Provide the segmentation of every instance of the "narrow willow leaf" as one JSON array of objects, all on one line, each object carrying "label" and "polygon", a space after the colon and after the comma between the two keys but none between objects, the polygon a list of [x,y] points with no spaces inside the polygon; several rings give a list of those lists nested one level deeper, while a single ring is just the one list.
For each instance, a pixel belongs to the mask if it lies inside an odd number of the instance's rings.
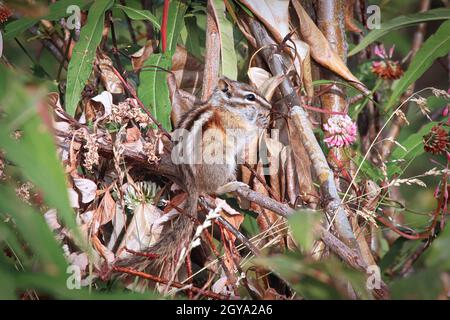
[{"label": "narrow willow leaf", "polygon": [[445,21],[447,22],[442,23],[438,30],[433,35],[428,38],[419,50],[401,79],[398,80],[389,99],[384,109],[387,110],[393,107],[401,96],[413,82],[415,82],[433,63],[436,59],[445,55],[450,51],[450,20]]},{"label": "narrow willow leaf", "polygon": [[361,42],[350,51],[349,56],[351,56],[359,52],[378,39],[392,31],[402,28],[429,21],[450,19],[450,9],[440,8],[423,12],[397,17],[385,23],[381,23],[380,29],[376,29],[367,34]]},{"label": "narrow willow leaf", "polygon": [[19,238],[15,229],[12,225],[0,219],[0,243],[5,243],[10,249],[14,254],[15,257],[23,264],[28,264],[30,261],[28,255],[20,242]]},{"label": "narrow willow leaf", "polygon": [[147,10],[141,10],[117,4],[115,7],[116,8],[123,10],[124,12],[130,19],[139,21],[140,20],[146,20],[152,23],[152,25],[158,29],[159,30],[160,29],[160,25],[157,18],[149,11]]},{"label": "narrow willow leaf", "polygon": [[185,17],[185,27],[181,33],[181,38],[187,51],[201,61],[203,59],[202,52],[202,47],[201,43],[204,43],[204,39],[200,40],[203,35],[204,35],[204,31],[200,30],[197,25],[196,16]]},{"label": "narrow willow leaf", "polygon": [[6,25],[5,30],[5,40],[13,39],[29,28],[33,26],[34,24],[38,22],[38,19],[27,18],[25,17],[18,20],[12,22]]},{"label": "narrow willow leaf", "polygon": [[224,1],[220,0],[213,0],[212,3],[218,22],[218,26],[220,34],[221,46],[221,68],[222,74],[233,80],[237,80],[237,56],[235,50],[234,44],[233,27],[231,22],[227,19],[226,14],[226,10],[225,6]]},{"label": "narrow willow leaf", "polygon": [[[67,268],[67,264],[64,258],[62,248],[57,242],[42,216],[17,198],[12,188],[0,186],[0,212],[7,212],[13,218],[18,230],[23,238],[32,249],[38,261],[42,262],[42,267],[47,273],[57,277],[63,277]],[[0,214],[0,219],[6,219],[6,215]]]},{"label": "narrow willow leaf", "polygon": [[431,122],[421,128],[418,132],[410,135],[405,140],[400,142],[403,148],[396,146],[393,151],[392,154],[393,159],[403,159],[408,160],[418,156],[424,153],[423,142],[423,136],[430,132],[432,127],[438,124],[437,122]]},{"label": "narrow willow leaf", "polygon": [[149,59],[147,59],[140,74],[140,84],[138,88],[138,97],[148,109],[163,126],[165,129],[170,130],[171,126],[170,117],[171,107],[168,87],[166,81],[167,73],[163,70],[155,68],[155,66],[169,70],[171,67],[171,57],[169,53],[163,54],[152,54]]},{"label": "narrow willow leaf", "polygon": [[[55,281],[55,278],[49,275],[38,272],[22,272],[20,273],[16,273],[14,278],[16,287],[22,291],[30,288],[34,288],[40,292],[46,293],[58,299],[73,299],[110,300],[124,300],[157,299],[161,297],[152,291],[147,291],[140,293],[122,289],[112,290],[91,290],[91,288],[82,287],[76,290],[70,289],[67,286],[67,279],[63,279],[63,281]],[[66,274],[68,277],[70,274]]]},{"label": "narrow willow leaf", "polygon": [[41,19],[44,19],[52,21],[69,16],[72,12],[67,12],[67,8],[72,5],[79,6],[81,10],[86,9],[91,2],[92,4],[92,0],[62,0],[56,2],[49,6],[49,14],[41,18],[30,18],[24,17],[22,18],[7,24],[5,28],[5,40],[10,40],[19,35],[26,30],[31,27]]},{"label": "narrow willow leaf", "polygon": [[292,233],[296,241],[299,243],[303,250],[307,252],[311,249],[313,244],[315,240],[314,229],[320,221],[321,215],[317,211],[309,210],[301,210],[289,218],[289,223],[291,227]]},{"label": "narrow willow leaf", "polygon": [[170,119],[171,105],[166,78],[168,73],[163,69],[170,70],[172,66],[172,57],[175,51],[178,40],[184,21],[184,17],[186,10],[186,5],[179,1],[175,1],[170,3],[167,27],[167,52],[160,54],[153,54],[145,61],[143,69],[140,74],[140,84],[138,88],[138,95],[141,100],[148,109],[163,126],[166,130],[171,130],[171,123]]},{"label": "narrow willow leaf", "polygon": [[442,296],[442,292],[446,292],[447,289],[444,286],[444,282],[441,277],[439,268],[425,268],[405,277],[399,277],[390,283],[392,299],[398,300],[402,299],[407,300],[435,300]]},{"label": "narrow willow leaf", "polygon": [[[20,168],[25,179],[29,180],[38,187],[44,198],[46,205],[56,209],[58,213],[68,228],[75,229],[77,225],[69,202],[63,168],[58,158],[53,138],[44,125],[36,110],[38,94],[32,95],[23,88],[24,84],[11,81],[0,84],[0,103],[4,108],[7,116],[0,121],[0,148],[4,150],[8,159]],[[0,73],[9,79],[14,79],[15,75],[0,65]],[[22,135],[19,141],[11,137],[16,129],[21,129]]]},{"label": "narrow willow leaf", "polygon": [[173,55],[175,51],[179,36],[184,24],[184,17],[187,7],[185,4],[179,1],[172,1],[169,7],[169,11],[167,33],[167,50]]},{"label": "narrow willow leaf", "polygon": [[97,0],[90,8],[86,25],[81,30],[80,39],[74,47],[73,54],[68,67],[67,78],[67,86],[65,98],[66,106],[66,110],[69,114],[74,115],[82,92],[87,80],[91,73],[97,46],[98,46],[101,40],[104,22],[105,11],[111,7],[114,1],[112,0]]}]

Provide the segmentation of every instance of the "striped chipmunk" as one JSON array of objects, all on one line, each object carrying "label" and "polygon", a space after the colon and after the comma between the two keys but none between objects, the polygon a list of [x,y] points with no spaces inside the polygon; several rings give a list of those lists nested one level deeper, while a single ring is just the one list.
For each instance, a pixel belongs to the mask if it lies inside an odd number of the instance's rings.
[{"label": "striped chipmunk", "polygon": [[172,226],[162,233],[161,238],[145,251],[156,255],[156,259],[148,260],[140,266],[142,270],[152,266],[167,266],[173,270],[182,249],[186,247],[191,241],[194,228],[194,222],[192,218],[197,218],[197,202],[200,194],[221,194],[234,191],[241,186],[248,186],[242,182],[236,182],[237,157],[246,145],[261,129],[268,127],[271,105],[255,88],[247,84],[235,81],[222,77],[208,100],[197,104],[183,115],[172,135],[175,145],[171,154],[172,162],[176,164],[181,179],[185,184],[182,188],[189,194],[182,212],[172,222]]}]

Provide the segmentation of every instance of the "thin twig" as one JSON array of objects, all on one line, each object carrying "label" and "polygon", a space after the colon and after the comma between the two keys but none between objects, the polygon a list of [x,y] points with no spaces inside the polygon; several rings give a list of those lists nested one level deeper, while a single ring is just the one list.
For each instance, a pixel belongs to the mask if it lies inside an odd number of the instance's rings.
[{"label": "thin twig", "polygon": [[124,69],[120,60],[119,51],[117,44],[117,42],[114,24],[113,20],[112,13],[111,11],[108,11],[108,18],[110,26],[112,41],[113,47],[112,52],[114,57],[116,61],[117,67],[120,73],[121,74],[125,74]]},{"label": "thin twig", "polygon": [[[167,285],[170,284],[168,280],[146,273],[142,272],[129,268],[114,266],[113,265],[112,269],[118,272],[125,273],[145,279],[150,280]],[[199,293],[207,297],[212,298],[218,300],[228,300],[230,297],[223,295],[219,294],[209,291],[203,290],[193,286],[189,286],[187,289],[185,285],[178,282],[172,281],[169,286],[185,290],[190,290],[193,292]]]},{"label": "thin twig", "polygon": [[[302,103],[289,79],[286,76],[280,85],[280,89],[286,99],[286,103],[291,109],[291,118],[293,121],[295,129],[298,130],[305,148],[311,160],[315,172],[319,179],[322,192],[324,196],[325,207],[325,211],[330,219],[334,224],[340,237],[353,249],[359,252],[359,248],[357,242],[338,193],[333,173],[329,166],[325,156],[314,134],[312,126],[307,113],[302,107]],[[273,75],[283,75],[286,64],[282,55],[275,52],[272,47],[268,47],[261,51],[271,70]],[[249,23],[255,37],[260,47],[269,46],[275,43],[262,25],[254,19],[249,18]]]},{"label": "thin twig", "polygon": [[[131,39],[134,44],[137,44],[137,41],[135,33],[133,28],[131,19],[125,13],[125,16],[126,20],[130,35]],[[120,0],[121,5],[126,6],[126,4],[125,0]]]},{"label": "thin twig", "polygon": [[138,103],[141,108],[150,118],[157,126],[160,131],[167,137],[171,140],[171,136],[168,132],[153,116],[147,109],[140,99],[137,96],[135,92],[124,79],[120,73],[113,67],[112,68],[112,69],[115,74],[121,81],[127,90],[133,97]]},{"label": "thin twig", "polygon": [[67,43],[66,48],[64,55],[64,59],[60,64],[59,69],[58,67],[57,80],[55,80],[59,83],[63,67],[64,67],[65,61],[68,61],[68,57],[70,49],[70,48],[72,41],[72,33],[70,33],[69,38]]},{"label": "thin twig", "polygon": [[259,175],[246,161],[244,164],[244,165],[257,179],[269,193],[270,195],[278,201],[281,201],[280,195],[273,190],[270,186],[268,186],[264,178]]}]

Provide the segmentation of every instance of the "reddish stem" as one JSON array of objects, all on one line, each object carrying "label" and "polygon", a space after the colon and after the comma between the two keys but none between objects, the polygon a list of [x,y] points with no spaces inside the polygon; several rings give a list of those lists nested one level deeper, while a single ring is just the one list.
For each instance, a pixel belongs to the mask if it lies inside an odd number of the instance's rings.
[{"label": "reddish stem", "polygon": [[[433,220],[429,227],[427,228],[425,232],[419,233],[414,231],[414,234],[410,234],[403,232],[399,229],[391,222],[387,219],[383,217],[379,216],[378,215],[377,220],[393,231],[401,236],[410,240],[414,240],[427,239],[433,236],[433,231],[434,232],[441,209],[444,203],[444,202],[448,200],[444,197],[445,189],[448,187],[444,184],[441,195],[438,201],[438,204],[433,214]],[[444,174],[444,182],[447,178],[447,174]]]},{"label": "reddish stem", "polygon": [[[111,268],[115,271],[132,275],[137,276],[144,279],[150,280],[167,285],[169,282],[168,280],[146,273],[142,272],[129,268],[114,266]],[[230,297],[223,295],[214,293],[214,292],[203,290],[193,286],[186,290],[190,290],[195,292],[214,299],[221,300],[226,300]],[[186,286],[178,282],[171,282],[170,286],[178,288],[183,288]]]},{"label": "reddish stem", "polygon": [[166,50],[167,46],[167,24],[168,20],[169,6],[170,0],[164,0],[163,15],[162,17],[161,34],[162,50],[163,54]]},{"label": "reddish stem", "polygon": [[303,108],[317,112],[322,113],[334,115],[346,115],[346,113],[345,112],[333,111],[327,110],[320,108],[312,106],[305,104],[303,104]]},{"label": "reddish stem", "polygon": [[127,252],[137,256],[147,257],[149,259],[154,259],[158,258],[158,255],[153,253],[150,253],[138,252],[131,249],[125,248],[125,249]]},{"label": "reddish stem", "polygon": [[[186,259],[186,267],[187,275],[190,280],[187,282],[190,284],[192,284],[192,269],[191,260],[189,255],[187,255],[185,261]],[[188,297],[191,301],[193,298],[193,292],[192,290],[188,290]]]}]

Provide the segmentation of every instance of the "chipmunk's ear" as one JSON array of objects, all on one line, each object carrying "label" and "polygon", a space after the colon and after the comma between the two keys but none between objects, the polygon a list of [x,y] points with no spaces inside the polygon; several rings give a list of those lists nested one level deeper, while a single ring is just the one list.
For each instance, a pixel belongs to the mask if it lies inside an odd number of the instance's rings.
[{"label": "chipmunk's ear", "polygon": [[229,78],[225,77],[220,77],[218,81],[218,88],[223,92],[227,92],[229,89],[231,85],[231,80]]}]

